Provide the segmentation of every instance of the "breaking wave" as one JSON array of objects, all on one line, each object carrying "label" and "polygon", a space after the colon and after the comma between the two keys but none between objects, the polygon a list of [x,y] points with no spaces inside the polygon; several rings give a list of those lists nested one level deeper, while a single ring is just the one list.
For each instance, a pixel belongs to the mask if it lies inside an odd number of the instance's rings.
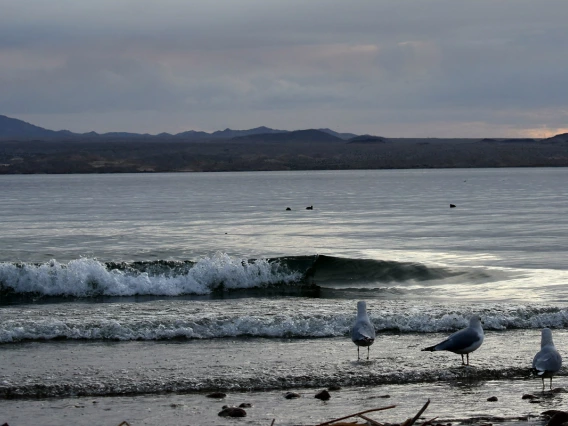
[{"label": "breaking wave", "polygon": [[[78,304],[74,306],[61,305],[35,308],[32,312],[27,307],[3,308],[4,319],[0,325],[0,344],[28,341],[64,340],[154,341],[178,339],[208,339],[250,337],[273,338],[325,338],[347,336],[354,319],[353,302],[325,305],[297,299],[293,304],[284,300],[269,300],[243,299],[229,305],[217,303],[176,301],[155,305],[149,313],[145,304],[105,304],[104,308]],[[482,317],[485,330],[501,331],[517,329],[568,328],[568,309],[541,306],[495,305],[477,306],[473,312],[471,306],[464,306],[450,310],[446,307],[426,305],[410,307],[398,302],[379,305],[378,310],[372,310],[369,315],[377,333],[449,333],[460,329],[468,324],[468,319],[474,312]]]},{"label": "breaking wave", "polygon": [[121,263],[111,262],[104,263],[94,259],[84,258],[73,260],[66,264],[54,260],[41,264],[0,262],[0,294],[76,297],[153,295],[160,296],[200,295],[236,290],[298,286],[310,287],[332,287],[347,284],[372,288],[377,283],[403,283],[441,279],[465,273],[420,264],[377,260],[338,258],[324,255],[252,259],[235,258],[223,252],[194,262],[166,261]]},{"label": "breaking wave", "polygon": [[248,261],[231,257],[225,254],[217,254],[212,257],[204,258],[196,262],[162,262],[125,264],[103,263],[93,259],[78,259],[65,264],[60,263],[55,260],[42,264],[22,264],[4,263],[0,264],[0,291],[7,293],[25,293],[46,296],[71,296],[76,297],[145,295],[166,296],[177,296],[187,294],[202,295],[217,291],[251,288],[283,284],[297,283],[302,277],[301,273],[288,270],[279,263],[261,259]]}]

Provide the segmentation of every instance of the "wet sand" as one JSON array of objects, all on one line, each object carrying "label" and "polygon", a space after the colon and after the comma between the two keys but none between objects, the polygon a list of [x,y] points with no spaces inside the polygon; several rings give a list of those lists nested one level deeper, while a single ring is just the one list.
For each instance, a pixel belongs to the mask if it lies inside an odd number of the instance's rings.
[{"label": "wet sand", "polygon": [[[445,337],[442,333],[414,334],[380,334],[371,349],[371,360],[356,361],[356,346],[347,338],[295,339],[263,339],[253,338],[196,340],[115,342],[79,341],[27,342],[0,346],[1,369],[0,374],[0,421],[15,425],[36,425],[39,418],[43,425],[117,425],[125,419],[132,425],[207,425],[230,424],[269,425],[273,418],[277,425],[311,425],[359,411],[394,404],[398,409],[374,415],[380,421],[399,422],[414,415],[429,397],[432,401],[424,418],[434,417],[456,424],[472,420],[477,424],[529,419],[529,424],[541,425],[544,421],[538,416],[543,410],[564,409],[568,394],[558,393],[534,403],[521,399],[524,393],[541,394],[541,381],[528,375],[530,363],[539,343],[539,330],[517,330],[504,332],[487,332],[484,345],[470,357],[471,367],[462,367],[459,355],[439,352],[426,353],[419,350]],[[238,405],[244,401],[252,404],[245,419],[226,419],[217,416],[223,405]],[[331,392],[332,398],[325,403],[314,398],[316,392],[331,385],[338,385],[342,389]],[[207,398],[206,393],[217,390],[227,392],[227,398],[220,400]],[[292,401],[283,398],[287,391],[299,392],[303,397]],[[555,330],[555,339],[560,342],[568,338],[568,331]],[[563,371],[553,382],[555,387],[566,386]],[[498,402],[487,402],[491,396],[498,396]]]},{"label": "wet sand", "polygon": [[[546,410],[564,408],[568,395],[558,394],[535,403],[520,399],[527,390],[534,390],[534,383],[522,380],[516,381],[503,381],[438,383],[352,387],[331,392],[331,400],[324,402],[313,397],[318,389],[291,389],[301,394],[300,399],[286,400],[282,391],[249,392],[230,392],[225,399],[208,399],[205,393],[156,395],[144,395],[131,397],[73,398],[27,400],[0,400],[0,421],[7,421],[10,425],[29,426],[40,424],[47,426],[60,426],[64,424],[114,426],[125,420],[133,426],[150,425],[269,425],[276,418],[275,425],[313,425],[359,411],[391,405],[398,405],[395,409],[369,414],[371,418],[383,422],[400,422],[414,416],[429,397],[431,404],[424,414],[423,419],[438,417],[437,422],[457,424],[481,424],[506,422],[506,424],[541,425],[546,422],[539,414]],[[247,401],[254,406],[246,409],[247,418],[233,419],[218,417],[223,405],[237,405]],[[488,402],[487,397],[498,396],[498,402]]]},{"label": "wet sand", "polygon": [[[29,397],[112,396],[170,392],[257,391],[326,387],[331,385],[348,386],[372,386],[390,384],[429,383],[441,381],[520,379],[529,378],[532,359],[540,347],[540,332],[536,330],[516,330],[504,332],[486,332],[485,342],[480,349],[470,355],[470,368],[461,367],[461,356],[446,352],[421,352],[422,348],[440,341],[448,335],[444,333],[412,334],[379,334],[375,343],[371,348],[371,359],[358,361],[356,347],[348,337],[331,338],[281,339],[253,338],[114,342],[102,341],[59,341],[14,343],[0,346],[3,367],[0,371],[0,397]],[[555,330],[555,341],[561,342],[568,338],[568,330]],[[527,389],[540,390],[539,379],[534,379]],[[563,380],[557,377],[554,384],[560,387]]]}]

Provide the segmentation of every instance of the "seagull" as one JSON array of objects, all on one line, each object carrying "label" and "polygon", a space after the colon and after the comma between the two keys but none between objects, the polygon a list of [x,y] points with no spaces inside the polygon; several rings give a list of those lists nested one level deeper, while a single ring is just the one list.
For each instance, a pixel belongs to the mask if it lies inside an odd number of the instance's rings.
[{"label": "seagull", "polygon": [[550,378],[550,389],[552,389],[552,378],[560,369],[562,365],[562,360],[561,356],[556,349],[553,342],[551,329],[547,328],[542,329],[541,344],[541,349],[535,356],[533,360],[532,366],[538,376],[540,376],[542,380],[543,392],[545,387],[544,382],[544,378]]},{"label": "seagull", "polygon": [[[462,356],[462,365],[469,365],[469,354],[479,348],[483,342],[484,338],[484,334],[480,317],[476,316],[471,316],[468,327],[456,332],[439,344],[422,349],[422,351],[440,351],[444,350],[459,354]],[[464,354],[466,355],[467,363],[464,362]]]},{"label": "seagull", "polygon": [[359,301],[357,304],[357,318],[353,326],[351,334],[352,341],[357,345],[358,357],[358,361],[360,358],[359,351],[359,347],[363,346],[368,348],[368,354],[367,359],[369,359],[370,346],[373,344],[376,336],[374,327],[371,323],[367,314],[366,305],[366,301]]}]

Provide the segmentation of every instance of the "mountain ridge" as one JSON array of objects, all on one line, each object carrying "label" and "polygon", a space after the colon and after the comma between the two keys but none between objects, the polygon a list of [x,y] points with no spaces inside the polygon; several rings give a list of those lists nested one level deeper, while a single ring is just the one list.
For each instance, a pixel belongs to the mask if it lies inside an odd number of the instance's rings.
[{"label": "mountain ridge", "polygon": [[[128,132],[112,132],[100,133],[93,131],[82,133],[77,133],[66,130],[51,130],[11,117],[0,115],[0,140],[50,140],[59,139],[63,140],[80,139],[128,139],[173,140],[171,139],[198,141],[230,139],[259,135],[269,135],[293,133],[304,130],[296,130],[292,131],[275,129],[264,126],[242,130],[236,130],[228,128],[209,133],[202,131],[188,130],[174,134],[163,132],[156,134]],[[339,133],[327,128],[306,130],[316,130],[322,133],[344,140],[357,136],[351,133]]]},{"label": "mountain ridge", "polygon": [[278,142],[282,143],[297,142],[314,142],[323,143],[328,142],[335,143],[340,142],[345,142],[345,140],[327,132],[316,129],[308,129],[304,130],[299,130],[282,133],[266,133],[245,135],[231,138],[230,140],[236,142]]},{"label": "mountain ridge", "polygon": [[67,130],[53,131],[16,119],[0,116],[0,174],[124,173],[177,172],[215,172],[313,170],[394,169],[522,167],[568,167],[568,132],[545,139],[519,138],[386,138],[382,136],[341,134],[328,129],[284,130],[271,129],[263,126],[245,130],[226,129],[211,133],[190,130],[173,135],[168,133],[154,135],[125,132],[111,132],[103,134],[92,132],[77,134]]}]

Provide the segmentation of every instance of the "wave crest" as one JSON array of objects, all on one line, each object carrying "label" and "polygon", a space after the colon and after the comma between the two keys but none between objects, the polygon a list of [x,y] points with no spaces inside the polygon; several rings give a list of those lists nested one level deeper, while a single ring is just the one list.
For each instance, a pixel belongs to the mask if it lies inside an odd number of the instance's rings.
[{"label": "wave crest", "polygon": [[[347,336],[355,318],[353,302],[323,303],[306,299],[298,299],[294,301],[263,299],[239,299],[231,303],[175,301],[171,302],[159,302],[150,313],[144,304],[108,304],[101,308],[95,305],[65,305],[38,307],[31,314],[26,307],[4,308],[4,320],[0,325],[0,343],[6,343],[60,339],[81,340],[151,341],[177,339],[206,339],[248,337],[279,338],[329,338]],[[421,334],[426,333],[449,333],[465,327],[473,312],[469,306],[453,309],[449,312],[447,308],[427,305],[412,306],[399,303],[383,302],[368,314],[377,333]],[[539,329],[543,327],[568,328],[568,309],[521,305],[502,306],[490,305],[474,311],[482,317],[485,331],[499,331],[519,329]]]},{"label": "wave crest", "polygon": [[218,253],[211,257],[205,257],[194,263],[190,263],[178,273],[172,273],[171,269],[163,269],[157,273],[137,270],[131,267],[123,268],[114,267],[93,259],[84,258],[71,261],[65,265],[54,260],[41,264],[24,264],[0,263],[0,292],[22,294],[36,294],[46,296],[70,296],[77,297],[150,295],[161,296],[202,295],[224,290],[266,287],[272,285],[298,283],[302,277],[301,273],[288,270],[278,262],[272,262],[266,259],[246,260],[232,257],[224,253]]}]

